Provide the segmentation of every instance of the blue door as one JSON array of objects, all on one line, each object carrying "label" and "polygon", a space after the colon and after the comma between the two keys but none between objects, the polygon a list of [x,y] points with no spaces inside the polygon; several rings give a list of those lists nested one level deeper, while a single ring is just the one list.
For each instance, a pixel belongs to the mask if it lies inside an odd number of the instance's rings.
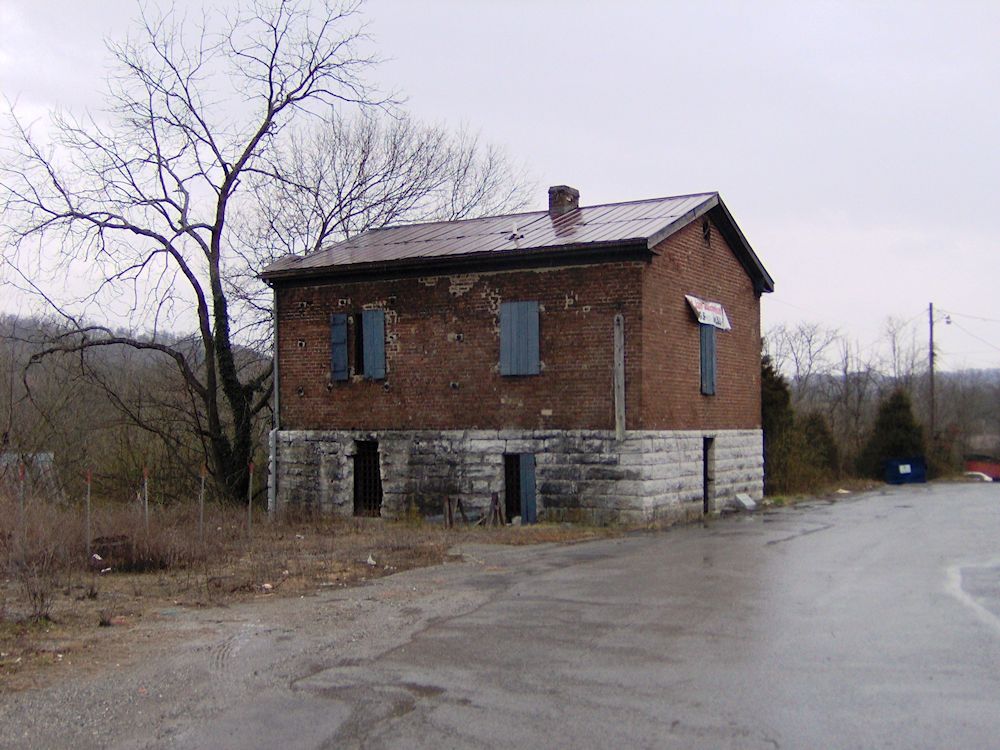
[{"label": "blue door", "polygon": [[520,479],[522,522],[528,524],[533,524],[537,522],[536,501],[535,458],[533,454],[520,454]]}]

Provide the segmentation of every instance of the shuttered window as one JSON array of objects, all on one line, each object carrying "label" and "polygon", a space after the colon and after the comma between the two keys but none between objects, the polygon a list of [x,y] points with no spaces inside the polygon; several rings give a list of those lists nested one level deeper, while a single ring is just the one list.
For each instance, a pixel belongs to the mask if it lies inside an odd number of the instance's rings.
[{"label": "shuttered window", "polygon": [[[355,372],[370,380],[384,380],[386,371],[385,362],[385,315],[383,310],[369,310],[355,316],[353,321],[356,328],[355,343]],[[336,381],[348,381],[350,376],[348,360],[348,314],[334,313],[330,317],[331,334],[331,380]]]},{"label": "shuttered window", "polygon": [[362,314],[363,357],[362,370],[364,377],[371,380],[383,380],[385,376],[385,313],[381,310],[366,310]]},{"label": "shuttered window", "polygon": [[716,326],[700,322],[700,360],[701,382],[701,393],[705,395],[715,395],[716,391]]},{"label": "shuttered window", "polygon": [[535,301],[501,303],[500,312],[500,375],[537,375],[540,371],[539,340],[539,303]]},{"label": "shuttered window", "polygon": [[347,314],[336,313],[331,315],[331,380],[336,381],[345,381],[349,379],[348,361]]}]

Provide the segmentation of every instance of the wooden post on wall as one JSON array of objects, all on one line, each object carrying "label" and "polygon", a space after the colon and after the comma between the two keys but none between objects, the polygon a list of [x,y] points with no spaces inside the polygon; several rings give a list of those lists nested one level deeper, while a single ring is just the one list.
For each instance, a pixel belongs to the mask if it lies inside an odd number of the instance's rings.
[{"label": "wooden post on wall", "polygon": [[625,437],[626,414],[625,405],[625,354],[624,319],[622,313],[617,313],[614,318],[614,364],[613,385],[616,440],[622,441]]}]

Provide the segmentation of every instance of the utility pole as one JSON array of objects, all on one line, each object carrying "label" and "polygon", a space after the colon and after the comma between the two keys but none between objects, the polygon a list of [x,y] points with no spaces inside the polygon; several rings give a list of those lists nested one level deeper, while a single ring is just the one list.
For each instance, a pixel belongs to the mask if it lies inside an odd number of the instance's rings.
[{"label": "utility pole", "polygon": [[930,426],[930,437],[932,446],[935,440],[935,361],[934,338],[934,319],[933,302],[929,303],[929,394],[930,416],[929,422]]}]

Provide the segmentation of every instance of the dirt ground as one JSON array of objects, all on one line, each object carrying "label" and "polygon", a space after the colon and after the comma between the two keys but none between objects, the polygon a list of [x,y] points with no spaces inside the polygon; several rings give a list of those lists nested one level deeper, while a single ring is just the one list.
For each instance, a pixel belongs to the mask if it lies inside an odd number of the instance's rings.
[{"label": "dirt ground", "polygon": [[[463,527],[452,529],[425,523],[385,522],[379,519],[355,519],[347,521],[260,524],[251,542],[242,537],[239,529],[215,528],[225,540],[203,556],[190,555],[160,569],[146,572],[121,572],[107,554],[98,564],[71,566],[47,572],[43,580],[34,580],[30,590],[9,565],[10,575],[0,582],[0,693],[45,686],[55,679],[129,661],[141,623],[184,617],[185,611],[230,605],[241,601],[308,596],[326,589],[353,586],[403,570],[442,563],[449,557],[449,550],[460,544],[509,544],[567,543],[620,534],[621,530],[564,525],[495,528]],[[46,617],[32,617],[39,596],[45,597]]]}]

